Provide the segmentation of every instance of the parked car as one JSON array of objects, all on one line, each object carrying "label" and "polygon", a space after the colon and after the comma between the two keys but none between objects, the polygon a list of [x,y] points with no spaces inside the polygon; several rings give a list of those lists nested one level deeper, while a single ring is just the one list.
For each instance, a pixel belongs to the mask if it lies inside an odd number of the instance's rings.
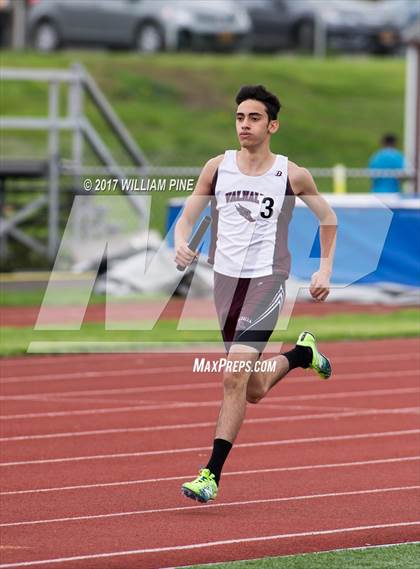
[{"label": "parked car", "polygon": [[0,47],[6,47],[10,46],[11,38],[11,0],[0,0]]},{"label": "parked car", "polygon": [[392,22],[402,30],[415,24],[420,18],[420,1],[416,0],[378,0],[375,4],[375,8],[380,15],[384,22],[388,23]]},{"label": "parked car", "polygon": [[28,30],[30,41],[35,49],[43,51],[51,51],[65,45],[88,44],[100,46],[133,48],[146,52],[154,52],[162,50],[193,49],[233,50],[241,48],[244,44],[250,28],[250,21],[247,12],[231,0],[149,0],[32,0],[28,20]]},{"label": "parked car", "polygon": [[381,52],[393,52],[400,43],[399,27],[390,21],[384,21],[374,4],[365,0],[237,0],[238,4],[247,9],[252,23],[252,29],[250,43],[253,49],[271,51],[285,49],[298,49],[304,52],[313,52],[317,30],[321,29],[321,33],[325,33],[327,48],[338,51]]},{"label": "parked car", "polygon": [[285,2],[274,0],[236,0],[238,4],[247,10],[250,18],[252,27],[249,39],[249,47],[255,51],[274,51],[293,47],[295,43],[294,38],[294,30],[295,20],[294,11],[291,5],[286,1]]}]

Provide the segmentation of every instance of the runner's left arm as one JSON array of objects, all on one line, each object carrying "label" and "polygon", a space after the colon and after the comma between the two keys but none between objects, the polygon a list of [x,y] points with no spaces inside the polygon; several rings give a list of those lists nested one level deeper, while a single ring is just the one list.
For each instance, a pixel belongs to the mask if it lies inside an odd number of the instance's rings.
[{"label": "runner's left arm", "polygon": [[320,221],[320,242],[321,254],[319,270],[313,274],[311,279],[310,294],[317,301],[324,301],[330,293],[330,280],[332,272],[336,244],[337,224],[337,217],[333,210],[325,199],[318,191],[312,176],[309,171],[304,168],[297,167],[291,180],[294,193],[307,205]]}]

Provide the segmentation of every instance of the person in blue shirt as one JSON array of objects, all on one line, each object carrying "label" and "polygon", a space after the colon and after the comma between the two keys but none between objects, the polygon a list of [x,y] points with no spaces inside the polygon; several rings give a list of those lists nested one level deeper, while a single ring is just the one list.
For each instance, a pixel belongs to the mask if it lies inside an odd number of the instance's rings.
[{"label": "person in blue shirt", "polygon": [[[404,155],[396,148],[397,142],[397,137],[393,134],[389,133],[384,135],[382,139],[382,148],[372,155],[369,161],[369,169],[391,169],[402,170],[405,166],[405,162]],[[377,193],[397,193],[401,191],[401,183],[400,179],[393,177],[380,177],[378,178],[372,178],[371,191]]]}]

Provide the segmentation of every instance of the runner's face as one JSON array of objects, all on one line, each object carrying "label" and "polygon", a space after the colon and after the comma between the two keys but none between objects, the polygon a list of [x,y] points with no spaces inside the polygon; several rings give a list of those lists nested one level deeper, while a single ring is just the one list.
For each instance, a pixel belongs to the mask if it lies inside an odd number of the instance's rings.
[{"label": "runner's face", "polygon": [[248,148],[260,145],[272,134],[278,129],[278,121],[271,121],[268,116],[267,111],[264,104],[259,101],[250,99],[240,103],[237,109],[236,116],[236,129],[241,147]]}]

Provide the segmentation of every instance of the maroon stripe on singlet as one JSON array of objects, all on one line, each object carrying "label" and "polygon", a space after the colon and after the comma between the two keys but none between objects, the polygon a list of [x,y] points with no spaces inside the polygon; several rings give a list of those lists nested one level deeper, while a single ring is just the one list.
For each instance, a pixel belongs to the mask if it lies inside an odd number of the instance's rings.
[{"label": "maroon stripe on singlet", "polygon": [[275,246],[273,262],[273,273],[283,275],[287,278],[289,276],[291,263],[291,257],[288,248],[288,230],[293,211],[295,204],[295,195],[291,186],[289,178],[287,178],[287,183],[285,197],[283,203],[282,208],[278,217],[277,224]]},{"label": "maroon stripe on singlet", "polygon": [[218,168],[213,177],[210,190],[211,202],[211,238],[209,250],[208,263],[212,265],[214,264],[214,259],[216,250],[216,246],[218,226],[218,217],[219,217],[215,195],[216,188],[218,176]]}]

